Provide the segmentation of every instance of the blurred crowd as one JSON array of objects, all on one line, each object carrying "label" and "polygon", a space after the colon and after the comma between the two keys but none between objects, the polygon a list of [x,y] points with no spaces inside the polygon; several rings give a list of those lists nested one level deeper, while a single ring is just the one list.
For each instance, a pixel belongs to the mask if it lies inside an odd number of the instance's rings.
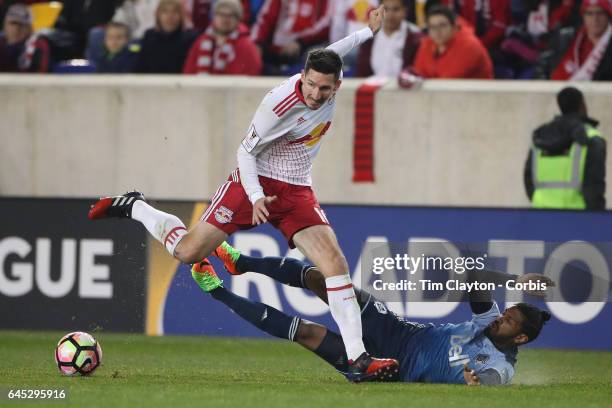
[{"label": "blurred crowd", "polygon": [[0,72],[109,73],[164,73],[250,75],[288,75],[301,71],[307,51],[324,46],[368,25],[368,13],[380,4],[385,5],[386,17],[380,33],[345,58],[345,76],[365,77],[370,76],[398,77],[409,83],[414,78],[536,79],[577,80],[612,80],[612,0],[83,0],[65,0],[57,2],[34,0],[0,0],[0,20],[3,24],[0,40]]}]

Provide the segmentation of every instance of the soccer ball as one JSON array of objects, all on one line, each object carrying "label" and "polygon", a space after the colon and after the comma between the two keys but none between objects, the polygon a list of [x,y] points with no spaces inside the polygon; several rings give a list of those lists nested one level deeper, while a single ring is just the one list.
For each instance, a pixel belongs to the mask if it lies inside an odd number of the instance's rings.
[{"label": "soccer ball", "polygon": [[55,352],[55,359],[59,369],[62,374],[70,376],[78,373],[82,375],[91,375],[101,363],[102,359],[102,351],[100,345],[93,336],[84,332],[72,332],[61,338],[56,347]]}]

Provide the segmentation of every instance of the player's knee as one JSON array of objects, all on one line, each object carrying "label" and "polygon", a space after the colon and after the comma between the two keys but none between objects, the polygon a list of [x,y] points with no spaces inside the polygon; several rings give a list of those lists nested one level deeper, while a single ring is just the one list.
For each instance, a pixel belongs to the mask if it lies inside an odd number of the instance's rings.
[{"label": "player's knee", "polygon": [[308,324],[306,324],[302,321],[299,322],[298,328],[295,335],[294,340],[295,341],[299,343],[302,343],[312,337],[312,331]]},{"label": "player's knee", "polygon": [[314,267],[308,270],[305,278],[305,286],[309,289],[315,293],[324,300],[328,299],[327,298],[325,277],[318,268]]},{"label": "player's knee", "polygon": [[326,262],[322,266],[321,271],[324,277],[336,276],[340,275],[344,275],[348,273],[348,264],[345,257],[342,253],[336,252],[329,256]]},{"label": "player's knee", "polygon": [[299,324],[294,339],[294,341],[305,346],[311,348],[315,348],[320,342],[322,338],[322,327],[319,325],[302,319]]},{"label": "player's knee", "polygon": [[327,334],[327,328],[319,324],[315,323],[302,319],[299,324],[296,333],[294,340],[304,347],[308,349],[313,351],[318,349],[321,345],[325,338]]},{"label": "player's knee", "polygon": [[191,245],[187,240],[183,240],[179,242],[174,251],[174,257],[183,263],[188,264],[194,263],[202,260],[201,252],[197,246]]}]

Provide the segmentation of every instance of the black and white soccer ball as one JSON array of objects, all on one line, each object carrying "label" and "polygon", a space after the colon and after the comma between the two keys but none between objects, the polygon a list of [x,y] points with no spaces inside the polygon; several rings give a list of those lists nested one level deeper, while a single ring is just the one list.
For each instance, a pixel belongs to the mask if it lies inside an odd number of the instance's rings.
[{"label": "black and white soccer ball", "polygon": [[87,375],[91,375],[101,363],[102,359],[102,350],[97,340],[90,334],[83,332],[72,332],[62,337],[58,343],[55,350],[55,358],[58,368],[63,375],[71,376],[76,374]]}]

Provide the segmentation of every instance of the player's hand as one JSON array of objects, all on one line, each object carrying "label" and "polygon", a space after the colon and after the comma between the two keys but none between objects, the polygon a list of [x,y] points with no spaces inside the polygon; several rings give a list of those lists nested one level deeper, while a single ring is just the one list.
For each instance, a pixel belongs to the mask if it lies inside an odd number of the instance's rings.
[{"label": "player's hand", "polygon": [[[541,283],[545,283],[547,288],[555,286],[555,282],[545,275],[533,273],[528,273],[518,277],[516,280],[517,283],[528,283],[530,282],[537,283],[538,280]],[[540,290],[525,290],[524,292],[536,297],[545,298],[546,296],[546,291]]]},{"label": "player's hand", "polygon": [[481,385],[480,381],[474,370],[470,369],[467,364],[464,364],[463,376],[465,381],[468,386],[477,385]]},{"label": "player's hand", "polygon": [[385,12],[384,5],[380,5],[377,9],[371,11],[369,15],[369,21],[368,25],[371,30],[375,34],[379,31],[382,26],[383,21]]},{"label": "player's hand", "polygon": [[256,201],[253,207],[252,225],[259,225],[267,222],[267,218],[269,217],[269,211],[267,210],[267,206],[276,200],[278,196],[266,196]]}]

